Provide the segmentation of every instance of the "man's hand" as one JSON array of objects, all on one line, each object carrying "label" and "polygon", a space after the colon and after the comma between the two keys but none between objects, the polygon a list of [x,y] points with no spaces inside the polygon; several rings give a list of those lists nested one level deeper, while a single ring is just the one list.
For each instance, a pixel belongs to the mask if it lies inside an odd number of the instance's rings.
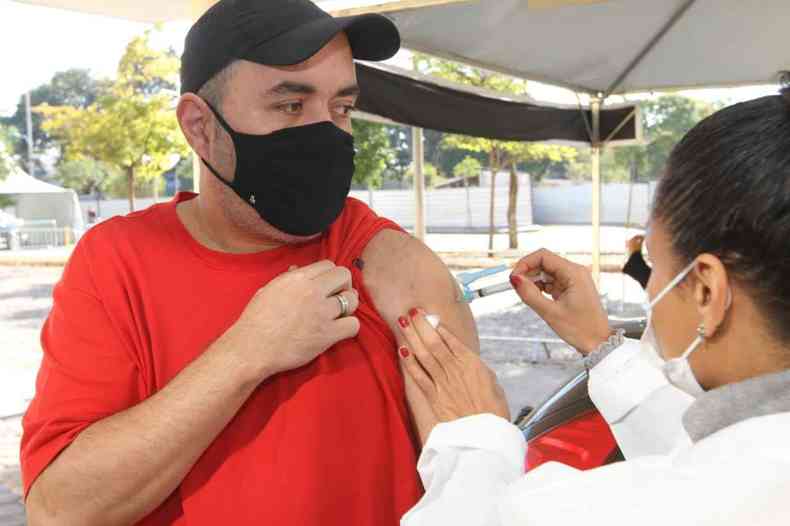
[{"label": "man's hand", "polygon": [[[254,381],[260,381],[275,374],[305,366],[337,342],[357,336],[360,325],[358,319],[352,316],[358,306],[358,294],[352,287],[351,272],[328,261],[322,261],[300,269],[293,269],[274,279],[256,293],[237,322],[230,328],[222,338],[230,352],[237,353],[251,368],[255,375]],[[341,318],[340,294],[348,301],[348,314]]]}]

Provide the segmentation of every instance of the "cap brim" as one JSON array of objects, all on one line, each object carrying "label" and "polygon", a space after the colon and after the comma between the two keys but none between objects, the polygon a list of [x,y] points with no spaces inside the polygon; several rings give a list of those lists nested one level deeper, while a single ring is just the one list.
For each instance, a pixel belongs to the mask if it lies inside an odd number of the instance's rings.
[{"label": "cap brim", "polygon": [[395,55],[400,48],[401,41],[398,29],[391,20],[381,15],[373,14],[356,16],[335,18],[329,17],[309,22],[265,42],[247,52],[240,58],[265,65],[278,66],[286,66],[302,63],[317,53],[339,33],[346,32],[355,59],[369,61],[384,61]]}]

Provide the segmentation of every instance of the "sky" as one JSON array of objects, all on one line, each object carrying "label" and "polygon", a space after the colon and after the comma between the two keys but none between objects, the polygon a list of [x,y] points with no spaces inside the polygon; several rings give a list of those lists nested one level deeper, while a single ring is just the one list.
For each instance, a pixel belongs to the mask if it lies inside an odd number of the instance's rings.
[{"label": "sky", "polygon": [[[112,77],[126,45],[133,37],[143,32],[149,25],[50,8],[34,6],[6,0],[0,0],[0,117],[14,113],[21,94],[49,81],[56,72],[72,68],[89,69],[95,77]],[[711,101],[736,102],[776,92],[776,87],[763,87],[723,90],[696,90],[685,94]],[[166,23],[154,44],[164,47],[173,47],[180,55],[184,37],[189,27],[189,21]],[[575,95],[567,90],[533,82],[530,85],[530,95],[537,99],[557,103],[576,104]],[[333,0],[327,4],[342,4],[346,0]],[[395,60],[402,64],[404,59],[402,55]],[[629,99],[645,97],[641,95]]]}]

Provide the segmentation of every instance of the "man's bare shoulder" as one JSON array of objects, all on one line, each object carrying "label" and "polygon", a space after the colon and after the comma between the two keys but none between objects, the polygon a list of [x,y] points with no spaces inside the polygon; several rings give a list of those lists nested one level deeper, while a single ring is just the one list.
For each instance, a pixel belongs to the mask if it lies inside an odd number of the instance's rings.
[{"label": "man's bare shoulder", "polygon": [[380,232],[372,239],[363,252],[364,269],[363,274],[365,285],[380,314],[394,328],[397,324],[397,319],[412,308],[421,308],[432,314],[438,314],[445,325],[460,334],[467,343],[477,348],[477,337],[470,309],[462,300],[457,283],[444,263],[432,250],[419,240],[403,232],[388,229]]}]

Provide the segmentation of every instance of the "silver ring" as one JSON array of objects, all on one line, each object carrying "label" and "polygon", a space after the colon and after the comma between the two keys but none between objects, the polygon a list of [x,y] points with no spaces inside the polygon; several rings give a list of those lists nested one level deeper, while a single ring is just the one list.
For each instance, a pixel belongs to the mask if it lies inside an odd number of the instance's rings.
[{"label": "silver ring", "polygon": [[339,318],[346,317],[349,313],[350,305],[348,300],[341,293],[335,296],[340,304],[341,312]]}]

